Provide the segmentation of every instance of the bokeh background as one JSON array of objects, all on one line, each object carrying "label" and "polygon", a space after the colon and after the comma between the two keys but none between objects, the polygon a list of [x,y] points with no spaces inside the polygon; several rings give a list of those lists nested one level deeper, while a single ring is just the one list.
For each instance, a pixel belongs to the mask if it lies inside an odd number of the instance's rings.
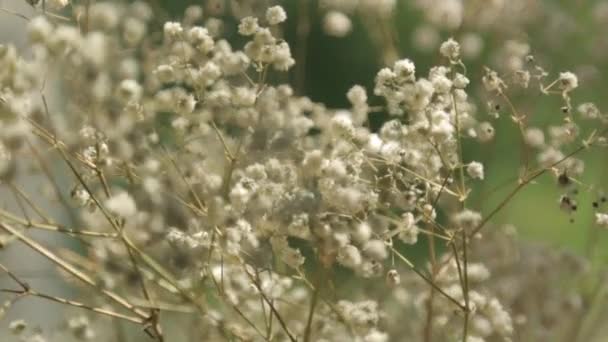
[{"label": "bokeh background", "polygon": [[[539,63],[553,75],[566,70],[575,72],[579,76],[580,86],[572,95],[574,105],[592,100],[604,113],[608,104],[608,0],[462,0],[465,18],[458,27],[446,28],[433,22],[423,4],[434,1],[397,0],[397,10],[392,21],[371,23],[352,16],[353,32],[342,38],[329,36],[322,30],[324,13],[321,0],[277,0],[289,12],[284,37],[290,45],[299,65],[288,76],[276,78],[276,82],[290,82],[303,94],[332,108],[350,107],[345,95],[352,85],[361,84],[372,94],[375,73],[393,58],[408,58],[415,61],[418,75],[425,75],[431,67],[439,62],[438,45],[447,38],[464,39],[475,37],[480,44],[478,54],[464,58],[472,84],[480,84],[483,67],[499,65],[501,54],[511,40],[527,44]],[[584,254],[588,247],[588,232],[594,220],[592,203],[604,189],[608,189],[608,156],[605,150],[589,150],[583,155],[586,165],[577,197],[579,208],[573,215],[560,210],[558,200],[564,190],[558,187],[554,177],[545,175],[519,193],[515,199],[492,220],[495,226],[513,224],[523,239]],[[486,118],[493,123],[497,133],[493,142],[481,145],[473,141],[465,141],[464,160],[479,160],[485,165],[486,181],[473,184],[473,194],[468,204],[472,208],[488,214],[516,184],[520,159],[519,132],[506,111],[499,119]],[[22,248],[0,249],[0,261],[19,270],[25,279],[59,295],[70,292],[48,263]],[[536,88],[524,92],[515,90],[509,95],[520,111],[530,116],[532,125],[558,124],[564,120],[559,96],[541,96]],[[236,22],[228,13],[231,0],[219,1],[158,0],[152,2],[157,9],[163,9],[165,19],[179,20],[187,6],[202,3],[209,12],[225,19],[224,35],[237,46],[243,41],[236,31]],[[15,11],[31,18],[36,12],[23,0],[0,0],[0,44],[13,43],[25,50],[25,20],[10,13]],[[14,318],[27,317],[44,327],[56,324],[64,307],[32,299],[14,307],[0,325],[0,341],[11,340],[6,333],[7,322]],[[391,38],[394,56],[386,56],[386,48],[376,41],[371,27],[384,27]],[[487,115],[486,95],[474,87],[469,95],[478,98],[479,116]],[[0,206],[15,211],[12,195],[3,188],[0,192]],[[495,19],[480,20],[480,13],[484,13],[484,6],[495,6],[497,15]],[[36,179],[22,178],[21,182],[30,193],[37,192]],[[388,118],[387,113],[373,113],[372,123],[376,126]],[[597,235],[601,247],[608,244],[608,231]],[[304,37],[299,31],[304,19],[310,26],[310,31]],[[45,237],[53,248],[66,244],[59,239],[51,241]],[[6,276],[0,274],[0,287],[11,282]],[[381,105],[381,99],[371,96],[370,105]],[[597,263],[608,259],[604,256],[598,255]],[[55,93],[56,102],[63,95]],[[583,126],[583,133],[593,128]]]}]

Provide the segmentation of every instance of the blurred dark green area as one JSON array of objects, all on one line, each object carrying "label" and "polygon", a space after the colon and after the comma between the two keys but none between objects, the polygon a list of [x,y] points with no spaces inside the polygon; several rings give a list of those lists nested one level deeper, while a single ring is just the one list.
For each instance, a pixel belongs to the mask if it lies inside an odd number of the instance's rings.
[{"label": "blurred dark green area", "polygon": [[[478,33],[484,40],[483,51],[477,59],[465,61],[472,84],[481,82],[483,66],[492,66],[492,53],[503,46],[507,39],[520,39],[528,42],[539,63],[554,77],[561,71],[575,71],[593,66],[595,76],[584,80],[572,95],[574,107],[583,102],[593,101],[604,113],[608,107],[606,96],[608,88],[608,41],[605,34],[594,25],[592,18],[595,1],[583,0],[545,0],[544,5],[555,10],[544,17],[528,23],[517,30],[480,31],[466,26],[455,32],[441,31],[441,38],[457,37],[465,31]],[[332,108],[349,107],[345,94],[353,84],[366,86],[372,105],[382,104],[382,100],[372,95],[375,74],[383,66],[379,47],[373,43],[364,25],[357,18],[353,18],[353,32],[345,38],[330,37],[322,32],[321,16],[316,1],[300,0],[278,1],[288,11],[288,20],[285,24],[285,38],[289,43],[295,58],[300,42],[297,36],[298,15],[303,1],[307,2],[311,30],[306,42],[305,81],[301,93]],[[553,176],[546,174],[520,192],[492,221],[488,229],[496,229],[498,225],[510,223],[516,226],[521,236],[527,239],[584,253],[588,242],[588,232],[594,221],[592,202],[596,200],[598,191],[608,188],[608,153],[601,149],[590,149],[581,155],[586,164],[585,171],[576,199],[580,207],[572,216],[560,210],[558,200],[565,190],[558,187]],[[464,140],[464,162],[475,160],[485,163],[485,182],[471,182],[473,191],[467,203],[472,209],[480,210],[485,214],[491,212],[517,184],[518,169],[521,164],[521,137],[517,127],[509,117],[505,109],[498,120],[488,117],[483,119],[492,122],[497,132],[493,142],[485,144]],[[430,68],[441,61],[437,52],[428,53],[417,50],[412,43],[412,33],[424,20],[422,13],[412,5],[413,1],[397,1],[398,8],[395,22],[390,24],[397,36],[399,58],[409,58],[415,62],[418,76],[425,76]],[[562,103],[560,96],[541,96],[535,85],[530,92],[509,91],[509,95],[519,111],[530,116],[530,125],[543,127],[563,122]],[[157,2],[168,11],[168,17],[179,19],[187,6],[206,2],[181,0]],[[237,35],[235,20],[226,16],[225,34],[237,47],[245,41]],[[479,116],[485,116],[485,94],[469,93],[479,106]],[[372,122],[376,127],[389,117],[385,113],[375,113]],[[289,77],[274,75],[274,81],[294,83],[295,76],[293,70]],[[560,16],[568,18],[566,26],[560,26],[560,22],[548,16]],[[587,135],[595,128],[582,125],[582,137]],[[600,240],[608,241],[604,234],[598,234]],[[531,158],[535,158],[535,152],[531,151]]]}]

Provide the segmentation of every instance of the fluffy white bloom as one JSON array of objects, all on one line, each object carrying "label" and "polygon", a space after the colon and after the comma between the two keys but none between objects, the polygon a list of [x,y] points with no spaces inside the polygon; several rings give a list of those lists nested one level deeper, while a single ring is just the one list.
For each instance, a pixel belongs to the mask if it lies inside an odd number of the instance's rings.
[{"label": "fluffy white bloom", "polygon": [[574,73],[570,72],[562,72],[559,76],[559,82],[560,90],[561,88],[564,92],[568,92],[578,87],[578,79],[576,75]]},{"label": "fluffy white bloom", "polygon": [[340,111],[331,119],[331,128],[333,133],[336,138],[341,137],[351,137],[354,133],[354,128],[352,120],[349,112],[345,111]]},{"label": "fluffy white bloom", "polygon": [[396,75],[405,79],[411,79],[415,73],[415,66],[413,62],[411,60],[407,59],[404,59],[396,61],[393,68]]},{"label": "fluffy white bloom", "polygon": [[239,34],[246,36],[250,36],[256,33],[259,28],[258,21],[258,19],[254,17],[249,16],[242,19],[241,20],[238,29]]},{"label": "fluffy white bloom", "polygon": [[128,193],[123,191],[113,196],[105,201],[105,207],[109,212],[122,218],[128,218],[133,216],[137,213],[136,204],[134,200]]},{"label": "fluffy white bloom", "polygon": [[368,99],[367,94],[365,88],[359,85],[353,85],[355,86],[351,87],[347,93],[347,97],[353,106],[361,106],[366,105]]},{"label": "fluffy white bloom", "polygon": [[173,81],[175,76],[175,71],[174,69],[171,65],[163,64],[161,65],[160,65],[155,69],[154,73],[160,82],[166,83],[171,82]]},{"label": "fluffy white bloom", "polygon": [[351,32],[352,28],[352,23],[349,17],[343,13],[338,11],[330,11],[325,14],[323,21],[323,28],[326,34],[337,37],[343,37],[347,35]]},{"label": "fluffy white bloom", "polygon": [[413,245],[417,243],[418,239],[419,232],[419,228],[416,226],[416,222],[414,216],[411,212],[407,212],[402,215],[402,220],[399,228],[401,231],[398,236],[401,241],[407,244]]},{"label": "fluffy white bloom", "polygon": [[394,287],[400,284],[401,278],[400,280],[400,276],[397,270],[393,269],[392,269],[387,272],[386,281],[388,286],[390,287]]},{"label": "fluffy white bloom", "polygon": [[121,82],[118,88],[118,95],[120,99],[124,102],[133,101],[138,101],[141,97],[143,90],[141,86],[137,81],[130,79],[126,79]]},{"label": "fluffy white bloom", "polygon": [[385,244],[383,241],[376,239],[370,240],[364,245],[363,250],[364,253],[371,258],[377,260],[385,260],[388,256],[388,252]]},{"label": "fluffy white bloom", "polygon": [[31,42],[36,43],[43,43],[47,41],[50,36],[52,32],[53,28],[52,24],[47,20],[45,16],[39,16],[30,20],[30,21],[27,27],[28,36]]},{"label": "fluffy white bloom", "polygon": [[524,135],[524,139],[527,144],[533,147],[538,148],[543,146],[545,142],[544,134],[542,130],[538,128],[532,127],[526,130]]},{"label": "fluffy white bloom", "polygon": [[600,110],[598,108],[594,103],[588,102],[587,103],[583,103],[579,105],[577,109],[581,116],[582,117],[586,119],[597,119],[601,114]]},{"label": "fluffy white bloom", "polygon": [[608,214],[606,213],[596,213],[595,216],[595,221],[597,225],[604,228],[608,228]]},{"label": "fluffy white bloom", "polygon": [[474,161],[470,163],[469,163],[466,170],[469,176],[474,179],[478,179],[483,180],[484,178],[484,169],[483,164],[479,163],[481,162]]},{"label": "fluffy white bloom", "polygon": [[358,248],[352,245],[346,245],[338,250],[337,261],[342,265],[349,268],[355,268],[361,264],[362,258]]},{"label": "fluffy white bloom", "polygon": [[166,22],[163,28],[165,37],[171,40],[176,38],[180,36],[183,32],[183,28],[181,24],[178,22]]},{"label": "fluffy white bloom", "polygon": [[470,82],[468,78],[462,74],[459,73],[458,72],[454,78],[453,83],[454,87],[458,88],[459,89],[464,89]]},{"label": "fluffy white bloom", "polygon": [[449,38],[448,40],[442,43],[440,47],[440,51],[441,55],[453,61],[459,59],[460,55],[460,47],[459,43],[452,38]]},{"label": "fluffy white bloom", "polygon": [[483,122],[478,125],[476,132],[477,138],[478,138],[480,142],[487,142],[491,141],[494,137],[495,133],[495,131],[491,123],[487,122]]},{"label": "fluffy white bloom", "polygon": [[287,19],[287,15],[285,11],[281,6],[280,7],[279,5],[268,8],[266,12],[266,18],[270,25],[276,25],[280,23],[285,21]]}]

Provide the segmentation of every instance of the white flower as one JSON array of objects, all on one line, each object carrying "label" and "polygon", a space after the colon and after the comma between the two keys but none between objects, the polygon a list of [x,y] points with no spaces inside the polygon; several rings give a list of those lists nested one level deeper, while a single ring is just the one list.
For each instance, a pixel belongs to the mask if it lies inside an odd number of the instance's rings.
[{"label": "white flower", "polygon": [[353,106],[362,106],[366,105],[368,99],[367,94],[365,88],[359,85],[353,85],[355,86],[351,87],[347,93],[347,97]]},{"label": "white flower", "polygon": [[393,269],[392,269],[387,272],[386,281],[388,286],[390,287],[394,287],[400,284],[400,276],[397,270]]},{"label": "white flower", "polygon": [[401,77],[407,79],[411,79],[413,76],[415,72],[415,66],[413,62],[411,60],[407,59],[403,59],[395,62],[393,67],[395,74],[399,77]]},{"label": "white flower", "polygon": [[352,28],[352,23],[349,17],[343,13],[338,11],[330,11],[325,14],[323,21],[323,28],[326,33],[331,36],[339,37],[343,37],[347,35],[351,32]]},{"label": "white flower", "polygon": [[113,196],[105,201],[105,206],[107,210],[113,214],[122,218],[128,218],[133,216],[137,213],[136,204],[132,197],[128,193],[123,191]]},{"label": "white flower", "polygon": [[608,214],[604,213],[596,213],[595,216],[595,221],[597,225],[603,228],[608,228]]},{"label": "white flower", "polygon": [[588,102],[587,103],[583,103],[579,105],[577,109],[581,116],[582,117],[586,119],[594,119],[598,118],[601,114],[600,110],[598,108],[594,103]]},{"label": "white flower", "polygon": [[538,148],[543,146],[545,142],[544,134],[542,130],[538,128],[532,127],[526,130],[524,135],[524,139],[527,144],[533,147]]},{"label": "white flower", "polygon": [[137,81],[130,79],[126,79],[121,82],[118,88],[118,95],[120,99],[124,102],[134,101],[138,101],[141,97],[143,89],[142,88]]},{"label": "white flower", "polygon": [[51,34],[53,27],[51,23],[47,20],[45,16],[39,16],[30,20],[27,29],[29,38],[31,42],[36,43],[42,43],[46,42]]},{"label": "white flower", "polygon": [[258,21],[258,19],[254,17],[249,16],[241,19],[238,29],[239,34],[240,34],[244,36],[250,36],[256,33],[259,28]]},{"label": "white flower", "polygon": [[351,137],[354,133],[354,128],[352,120],[348,111],[340,111],[331,119],[331,128],[335,138],[342,137]]},{"label": "white flower", "polygon": [[470,163],[469,163],[466,170],[469,176],[474,179],[478,179],[483,180],[484,178],[484,169],[483,164],[482,164],[478,162],[474,161]]},{"label": "white flower", "polygon": [[370,240],[364,245],[363,250],[364,253],[371,258],[377,260],[385,260],[388,256],[388,252],[385,244],[383,241],[376,239]]},{"label": "white flower", "polygon": [[277,5],[277,6],[270,7],[266,12],[266,18],[270,25],[276,25],[280,23],[285,21],[287,18],[286,12],[285,11],[282,7]]},{"label": "white flower", "polygon": [[171,40],[172,40],[176,38],[183,33],[183,29],[182,25],[178,22],[166,22],[163,28],[165,37]]},{"label": "white flower", "polygon": [[559,85],[563,92],[568,92],[578,87],[578,79],[576,75],[574,73],[570,72],[562,72],[559,76]]},{"label": "white flower", "polygon": [[440,51],[441,55],[453,61],[459,59],[460,55],[460,46],[458,42],[451,38],[448,39],[448,40],[442,43],[440,47]]},{"label": "white flower", "polygon": [[346,245],[338,250],[337,262],[346,267],[351,268],[355,268],[361,264],[362,258],[358,248],[352,245]]},{"label": "white flower", "polygon": [[172,82],[175,76],[175,72],[172,66],[171,65],[163,64],[164,65],[159,65],[154,71],[154,73],[160,82],[165,83]]}]

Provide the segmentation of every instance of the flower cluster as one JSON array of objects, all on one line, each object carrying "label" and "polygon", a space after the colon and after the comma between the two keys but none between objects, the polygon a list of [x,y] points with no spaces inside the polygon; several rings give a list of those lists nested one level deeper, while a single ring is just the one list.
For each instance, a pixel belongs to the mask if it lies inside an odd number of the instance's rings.
[{"label": "flower cluster", "polygon": [[[30,52],[19,51],[14,45],[0,45],[0,181],[13,191],[24,215],[0,210],[0,231],[11,237],[7,243],[24,243],[55,263],[72,283],[87,292],[87,304],[48,295],[20,280],[19,271],[1,267],[21,288],[6,293],[42,297],[99,314],[68,318],[66,328],[76,339],[93,340],[98,336],[98,317],[107,316],[139,325],[150,337],[163,342],[169,324],[179,324],[190,340],[287,341],[354,341],[381,342],[415,336],[424,341],[512,341],[523,331],[541,341],[557,335],[559,325],[536,322],[548,317],[561,322],[559,315],[526,307],[528,283],[545,290],[550,284],[526,277],[544,266],[557,273],[558,262],[538,251],[520,248],[509,234],[484,234],[493,227],[490,221],[520,190],[546,174],[553,175],[561,192],[559,206],[574,215],[585,164],[578,154],[606,145],[607,116],[593,102],[580,102],[573,96],[580,84],[577,75],[569,70],[552,75],[536,62],[527,44],[511,40],[497,56],[495,65],[470,74],[464,61],[474,54],[479,37],[450,38],[433,46],[438,63],[422,73],[412,59],[402,58],[386,38],[384,25],[397,11],[397,0],[320,1],[323,31],[334,37],[346,37],[354,27],[353,17],[383,22],[369,32],[381,49],[386,67],[379,67],[372,86],[354,85],[344,93],[345,108],[331,108],[301,93],[286,77],[300,65],[285,37],[288,14],[280,5],[265,8],[266,1],[234,1],[231,15],[222,16],[222,1],[187,8],[182,21],[165,21],[148,2],[89,2],[70,5],[77,21],[44,11],[27,23]],[[471,204],[478,186],[493,176],[482,156],[470,156],[465,146],[491,143],[503,122],[514,127],[521,146],[515,189],[492,211],[482,211]],[[427,44],[436,29],[455,29],[468,21],[463,0],[416,2],[431,27],[417,29],[417,42]],[[70,222],[58,224],[18,187],[20,173],[28,171],[48,182],[48,195],[74,214]],[[538,124],[511,99],[517,92],[532,93],[557,106],[560,119],[549,124]],[[79,240],[86,254],[56,253],[27,235],[30,228],[58,232]],[[477,23],[493,29],[500,12],[494,4],[482,8]],[[10,322],[10,330],[30,341],[43,341],[41,334],[31,333],[25,321]],[[608,223],[601,193],[595,207],[594,235]],[[48,106],[46,82],[56,83],[63,103]],[[173,311],[190,314],[196,324],[163,319]],[[388,116],[377,128],[369,122],[378,111]],[[585,337],[586,324],[570,326],[573,335]],[[426,251],[423,262],[413,262],[413,248]],[[550,293],[553,305],[562,304],[561,290]],[[49,169],[47,159],[63,167],[60,175]],[[540,259],[529,265],[517,252]],[[53,8],[64,8],[68,1],[51,1]],[[578,301],[575,312],[583,314],[586,308]],[[547,336],[537,336],[541,324]]]}]

